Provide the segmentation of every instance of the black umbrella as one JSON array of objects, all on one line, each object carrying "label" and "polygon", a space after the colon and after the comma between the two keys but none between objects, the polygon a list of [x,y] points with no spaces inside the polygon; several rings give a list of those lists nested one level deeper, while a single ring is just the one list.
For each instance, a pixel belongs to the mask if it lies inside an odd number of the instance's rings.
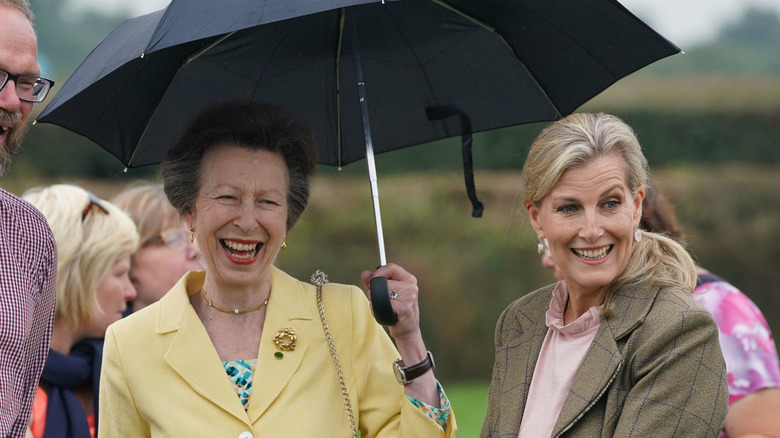
[{"label": "black umbrella", "polygon": [[[679,49],[647,26],[614,0],[396,0],[392,1],[342,0],[316,1],[296,0],[173,0],[166,9],[124,22],[86,58],[40,115],[38,121],[57,124],[92,139],[131,167],[157,163],[191,117],[200,107],[218,100],[254,99],[283,105],[311,126],[319,142],[319,163],[340,166],[367,157],[382,265],[385,260],[373,154],[463,134],[465,152],[470,146],[470,133],[524,123],[554,120],[568,114],[619,79],[656,60],[677,53]],[[482,214],[469,179],[467,166],[467,186],[477,215]]]}]

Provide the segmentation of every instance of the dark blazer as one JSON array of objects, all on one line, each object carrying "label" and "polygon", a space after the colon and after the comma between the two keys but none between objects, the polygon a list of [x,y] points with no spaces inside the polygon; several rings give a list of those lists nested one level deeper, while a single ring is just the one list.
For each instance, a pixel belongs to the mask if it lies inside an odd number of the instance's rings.
[{"label": "dark blazer", "polygon": [[[678,291],[660,291],[657,287],[642,286],[632,289],[619,290],[616,294],[614,312],[603,321],[577,373],[553,430],[552,437],[717,437],[725,422],[728,399],[725,364],[719,344],[717,326],[711,314],[694,300],[690,294]],[[495,361],[486,416],[480,437],[517,437],[532,377],[547,330],[545,319],[555,285],[550,285],[516,300],[500,315],[495,332]]]}]

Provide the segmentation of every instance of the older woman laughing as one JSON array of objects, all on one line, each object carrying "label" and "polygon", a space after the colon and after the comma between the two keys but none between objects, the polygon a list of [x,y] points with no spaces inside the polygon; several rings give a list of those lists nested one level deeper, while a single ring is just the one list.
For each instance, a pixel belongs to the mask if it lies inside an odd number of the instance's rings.
[{"label": "older woman laughing", "polygon": [[[205,272],[189,272],[164,298],[112,326],[107,335],[100,409],[107,413],[99,431],[102,438],[131,436],[326,437],[367,436],[375,437],[452,436],[456,428],[446,399],[433,374],[431,355],[425,349],[420,330],[416,278],[396,265],[383,266],[372,275],[385,276],[395,298],[392,303],[400,321],[389,329],[399,350],[372,317],[367,297],[357,287],[318,282],[318,286],[302,283],[272,265],[279,251],[287,246],[287,235],[305,209],[309,194],[309,181],[317,159],[311,133],[280,108],[252,103],[234,102],[211,106],[194,119],[180,141],[170,149],[162,166],[165,193],[184,219],[200,249]],[[400,356],[401,383],[396,381],[392,364]],[[372,274],[364,273],[365,282]]]}]

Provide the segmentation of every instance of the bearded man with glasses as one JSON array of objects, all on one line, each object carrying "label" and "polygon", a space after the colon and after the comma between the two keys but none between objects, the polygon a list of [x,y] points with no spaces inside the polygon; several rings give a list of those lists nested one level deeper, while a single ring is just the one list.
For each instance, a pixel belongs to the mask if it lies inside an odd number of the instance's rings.
[{"label": "bearded man with glasses", "polygon": [[[54,311],[57,262],[55,240],[44,216],[29,203],[0,188],[0,437],[25,437],[34,396],[50,345]],[[27,0],[0,0],[0,177],[7,170],[14,154],[19,148],[26,128],[25,124],[35,103],[43,101],[53,85],[52,81],[41,77],[37,57],[37,42],[32,23],[33,15]]]}]

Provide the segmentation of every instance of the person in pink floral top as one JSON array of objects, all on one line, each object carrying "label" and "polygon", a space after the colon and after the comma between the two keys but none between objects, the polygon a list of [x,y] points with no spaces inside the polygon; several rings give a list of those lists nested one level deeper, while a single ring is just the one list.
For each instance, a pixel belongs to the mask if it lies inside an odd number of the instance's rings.
[{"label": "person in pink floral top", "polygon": [[711,273],[703,273],[698,276],[700,285],[695,291],[695,298],[713,314],[719,327],[721,348],[727,363],[729,392],[729,403],[732,404],[750,394],[763,389],[780,387],[780,368],[776,349],[772,334],[764,317],[758,307],[741,291],[724,280]]},{"label": "person in pink floral top", "polygon": [[[730,283],[701,267],[697,267],[697,287],[694,292],[694,297],[712,313],[719,327],[719,339],[728,370],[729,411],[721,438],[730,438],[780,436],[780,369],[777,352],[771,331],[761,311],[750,298]],[[673,207],[660,192],[650,189],[644,201],[641,226],[650,231],[664,232],[679,242],[685,242],[683,231],[677,222]]]},{"label": "person in pink floral top", "polygon": [[[727,365],[729,396],[729,408],[724,429],[719,438],[780,437],[780,366],[773,336],[764,316],[755,303],[740,290],[723,279],[697,265],[697,287],[694,292],[694,297],[711,312],[718,325],[720,345]],[[685,242],[684,234],[677,222],[673,207],[657,189],[649,187],[643,202],[643,211],[640,227],[648,231],[663,233],[681,243]],[[558,270],[548,251],[542,257],[543,266],[552,270],[558,279]]]}]

